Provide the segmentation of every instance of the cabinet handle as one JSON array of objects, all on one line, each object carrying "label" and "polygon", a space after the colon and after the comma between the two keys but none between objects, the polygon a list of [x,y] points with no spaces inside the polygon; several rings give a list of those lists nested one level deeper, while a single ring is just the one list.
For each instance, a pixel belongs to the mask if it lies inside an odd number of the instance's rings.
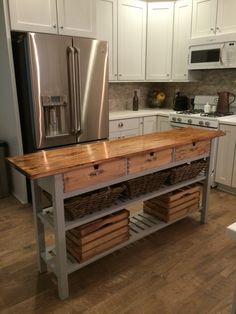
[{"label": "cabinet handle", "polygon": [[119,76],[117,75],[119,74],[114,74],[115,77]]},{"label": "cabinet handle", "polygon": [[64,27],[65,26],[60,26],[60,29],[63,29]]},{"label": "cabinet handle", "polygon": [[123,74],[119,74],[120,78],[122,75]]},{"label": "cabinet handle", "polygon": [[57,25],[55,24],[54,23],[53,28],[57,28]]},{"label": "cabinet handle", "polygon": [[166,74],[167,77],[171,76],[169,75],[171,74]]},{"label": "cabinet handle", "polygon": [[214,31],[214,28],[212,27],[209,29],[212,31]]},{"label": "cabinet handle", "polygon": [[118,127],[123,127],[123,123],[121,121],[118,125]]},{"label": "cabinet handle", "polygon": [[148,162],[149,162],[153,161],[157,159],[157,154],[153,152],[150,152],[146,160]]},{"label": "cabinet handle", "polygon": [[101,169],[97,169],[93,171],[88,175],[91,176],[97,176],[103,173],[105,171]]},{"label": "cabinet handle", "polygon": [[220,27],[217,26],[216,29],[218,31],[220,31]]}]

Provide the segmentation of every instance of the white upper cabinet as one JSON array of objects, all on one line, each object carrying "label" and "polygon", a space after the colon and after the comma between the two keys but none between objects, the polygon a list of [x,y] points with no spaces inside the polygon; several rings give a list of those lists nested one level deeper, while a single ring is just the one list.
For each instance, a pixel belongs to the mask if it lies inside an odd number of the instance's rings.
[{"label": "white upper cabinet", "polygon": [[57,0],[58,25],[59,34],[68,35],[87,37],[94,38],[96,37],[95,29],[96,23],[96,11],[95,0]]},{"label": "white upper cabinet", "polygon": [[109,81],[117,80],[117,71],[118,73],[117,64],[117,0],[96,0],[96,33],[98,39],[108,41],[109,49]]},{"label": "white upper cabinet", "polygon": [[174,28],[173,43],[172,66],[172,80],[179,81],[177,80],[183,81],[188,79],[188,42],[190,38],[191,26],[191,14],[192,4],[191,0],[180,0],[175,3],[174,18]]},{"label": "white upper cabinet", "polygon": [[235,17],[236,7],[236,0],[193,0],[192,30],[191,38],[195,38],[207,36],[218,35],[227,33],[236,32],[236,21]]},{"label": "white upper cabinet", "polygon": [[36,0],[32,1],[24,0],[9,0],[9,9],[11,25],[11,30],[16,30],[51,33],[55,33],[87,37],[95,37],[96,16],[95,11],[95,0]]},{"label": "white upper cabinet", "polygon": [[173,22],[174,2],[158,2],[154,3],[148,3],[148,12],[147,35],[147,56],[146,79],[153,81],[169,81],[171,76],[171,68],[172,46],[173,26]]},{"label": "white upper cabinet", "polygon": [[118,80],[129,80],[133,81],[138,80],[145,80],[145,59],[146,37],[146,3],[142,1],[132,0],[119,0],[118,3]]},{"label": "white upper cabinet", "polygon": [[36,0],[32,1],[24,0],[8,0],[9,8],[11,29],[14,30],[29,31],[38,32],[57,33],[57,27],[56,0]]},{"label": "white upper cabinet", "polygon": [[218,0],[217,20],[216,25],[216,34],[236,32],[236,0]]}]

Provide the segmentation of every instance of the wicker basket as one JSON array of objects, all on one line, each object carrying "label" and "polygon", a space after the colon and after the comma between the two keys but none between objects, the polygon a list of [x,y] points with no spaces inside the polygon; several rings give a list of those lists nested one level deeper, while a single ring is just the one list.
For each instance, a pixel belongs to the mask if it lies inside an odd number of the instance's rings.
[{"label": "wicker basket", "polygon": [[120,185],[118,186],[112,186],[100,189],[96,191],[90,192],[74,197],[67,199],[64,203],[65,213],[70,219],[74,219],[82,217],[87,214],[90,214],[110,206],[115,202],[118,197],[125,189],[125,185]]},{"label": "wicker basket", "polygon": [[200,161],[195,161],[188,164],[183,165],[170,169],[170,174],[168,182],[170,184],[176,184],[176,183],[191,179],[195,177],[201,173],[199,172],[205,171],[207,165],[207,161],[203,160],[198,160]]},{"label": "wicker basket", "polygon": [[124,194],[129,197],[133,197],[136,196],[157,190],[162,184],[164,184],[168,177],[170,173],[170,171],[164,170],[166,171],[162,171],[143,176],[129,180],[123,183],[127,186],[123,193]]}]

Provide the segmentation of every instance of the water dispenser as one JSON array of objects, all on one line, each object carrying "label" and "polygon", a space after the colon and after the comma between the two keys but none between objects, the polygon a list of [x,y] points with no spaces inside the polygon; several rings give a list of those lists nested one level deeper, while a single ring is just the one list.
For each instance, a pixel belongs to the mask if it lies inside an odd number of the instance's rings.
[{"label": "water dispenser", "polygon": [[69,113],[67,97],[59,95],[59,96],[53,95],[55,96],[50,96],[46,95],[48,96],[41,96],[44,116],[45,134],[46,137],[53,137],[57,136],[68,135],[69,133],[69,129],[68,131],[69,125]]}]

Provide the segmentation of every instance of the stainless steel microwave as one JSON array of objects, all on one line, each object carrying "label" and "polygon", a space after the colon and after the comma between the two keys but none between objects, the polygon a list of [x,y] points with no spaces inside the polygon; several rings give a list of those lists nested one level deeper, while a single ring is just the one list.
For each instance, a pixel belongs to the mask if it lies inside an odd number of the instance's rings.
[{"label": "stainless steel microwave", "polygon": [[188,69],[191,70],[209,69],[230,68],[236,68],[236,41],[227,42],[216,44],[212,44],[192,46],[189,47],[189,56]]}]

